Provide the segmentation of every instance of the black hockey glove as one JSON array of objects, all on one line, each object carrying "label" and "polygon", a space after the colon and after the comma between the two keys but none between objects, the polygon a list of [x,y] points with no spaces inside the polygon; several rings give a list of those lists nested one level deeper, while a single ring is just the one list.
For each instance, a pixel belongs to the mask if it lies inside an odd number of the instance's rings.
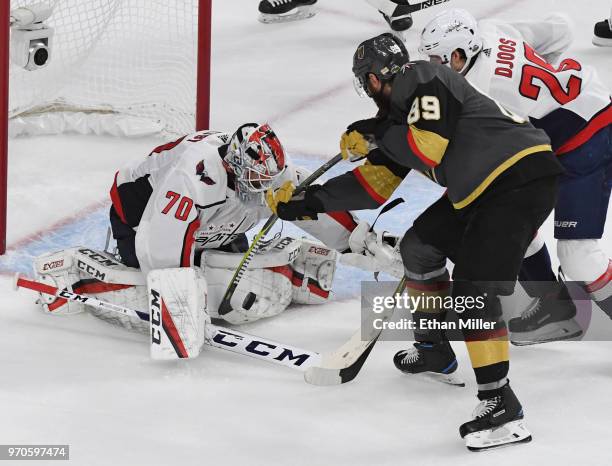
[{"label": "black hockey glove", "polygon": [[392,127],[392,122],[386,118],[375,117],[356,121],[350,124],[347,128],[346,133],[349,133],[353,130],[365,135],[371,135],[380,140],[391,125]]}]

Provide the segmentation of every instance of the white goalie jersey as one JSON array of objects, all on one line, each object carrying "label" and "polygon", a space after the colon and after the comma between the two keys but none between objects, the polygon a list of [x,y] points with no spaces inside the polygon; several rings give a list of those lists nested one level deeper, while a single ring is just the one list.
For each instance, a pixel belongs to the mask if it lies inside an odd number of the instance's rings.
[{"label": "white goalie jersey", "polygon": [[[233,188],[218,149],[227,142],[229,135],[225,133],[203,131],[184,137],[177,141],[158,148],[143,162],[118,172],[111,193],[113,204],[122,221],[137,230],[136,239],[136,253],[144,275],[154,269],[193,266],[196,251],[207,249],[217,249],[226,246],[272,213],[261,196],[248,203],[240,199]],[[342,251],[348,248],[348,238],[357,223],[349,212],[338,212],[320,216],[318,221],[296,222],[298,226],[322,241],[330,248]],[[130,197],[118,195],[124,185],[145,179],[149,181],[145,185],[152,190],[140,219],[138,207],[129,206]],[[290,179],[296,186],[310,174],[287,160],[287,168],[274,185],[279,186]],[[130,209],[136,213],[130,216]]]},{"label": "white goalie jersey", "polygon": [[478,23],[483,40],[483,48],[466,76],[467,80],[482,92],[502,103],[504,107],[522,117],[529,117],[534,126],[545,130],[551,139],[553,148],[558,155],[569,152],[582,144],[598,131],[612,122],[611,93],[601,81],[593,67],[587,66],[571,58],[559,59],[572,42],[572,32],[569,22],[562,14],[554,14],[544,20],[505,23],[494,20],[485,20]]}]

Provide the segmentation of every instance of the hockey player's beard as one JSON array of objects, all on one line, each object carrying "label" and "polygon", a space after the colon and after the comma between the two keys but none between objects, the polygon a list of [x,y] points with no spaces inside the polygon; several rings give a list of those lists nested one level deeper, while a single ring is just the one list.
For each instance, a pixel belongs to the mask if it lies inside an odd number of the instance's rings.
[{"label": "hockey player's beard", "polygon": [[390,108],[390,99],[387,95],[386,97],[382,89],[381,91],[371,96],[377,106],[378,110],[377,117],[384,118],[388,116]]}]

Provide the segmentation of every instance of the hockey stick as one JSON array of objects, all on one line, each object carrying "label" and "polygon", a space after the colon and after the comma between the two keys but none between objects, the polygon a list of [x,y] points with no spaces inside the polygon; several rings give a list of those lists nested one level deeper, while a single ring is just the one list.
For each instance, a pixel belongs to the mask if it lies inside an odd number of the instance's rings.
[{"label": "hockey stick", "polygon": [[445,3],[449,2],[451,0],[426,0],[419,3],[414,4],[410,4],[409,0],[392,0],[392,2],[401,5],[405,5],[409,6],[407,13],[412,13],[435,6]]},{"label": "hockey stick", "polygon": [[[241,279],[256,251],[258,245],[261,240],[271,229],[278,219],[277,215],[273,214],[266,222],[262,228],[253,239],[249,248],[246,252],[238,266],[227,288],[219,307],[218,311],[219,315],[223,316],[232,312],[231,303],[231,299]],[[324,173],[342,160],[342,154],[337,154],[314,172],[295,188],[293,195],[298,195],[304,191],[311,184]]]},{"label": "hockey stick", "polygon": [[[379,337],[382,330],[374,330],[367,341],[362,341],[361,330],[357,332],[344,344],[334,352],[327,354],[322,354],[240,332],[208,323],[206,344],[238,354],[244,355],[304,372],[304,378],[307,383],[322,386],[338,385],[352,381],[358,374]],[[16,273],[14,284],[15,289],[24,288],[94,307],[138,318],[143,321],[149,322],[149,313],[136,310],[65,290],[22,277]],[[394,310],[390,309],[378,315],[380,319],[389,320]],[[402,293],[406,280],[404,276],[394,294]]]},{"label": "hockey stick", "polygon": [[[358,330],[344,345],[332,353],[321,355],[321,361],[319,365],[309,367],[305,372],[304,377],[307,382],[314,385],[325,386],[342,384],[351,381],[356,377],[382,333],[382,325],[380,330],[372,328],[369,338],[364,341],[362,335],[362,329]],[[387,309],[382,313],[378,314],[378,319],[384,321],[388,321],[394,313],[394,308]],[[394,293],[394,296],[401,294],[406,286],[406,277],[402,277]]]},{"label": "hockey stick", "polygon": [[[303,349],[218,326],[209,323],[206,328],[207,332],[205,343],[211,346],[239,354],[248,356],[298,370],[303,372],[310,367],[319,363],[322,357],[319,353]],[[16,288],[25,288],[67,300],[76,302],[93,307],[137,318],[143,321],[149,322],[149,313],[136,310],[115,304],[100,300],[94,297],[82,295],[65,290],[59,290],[55,287],[25,278],[16,273],[14,284]]]}]

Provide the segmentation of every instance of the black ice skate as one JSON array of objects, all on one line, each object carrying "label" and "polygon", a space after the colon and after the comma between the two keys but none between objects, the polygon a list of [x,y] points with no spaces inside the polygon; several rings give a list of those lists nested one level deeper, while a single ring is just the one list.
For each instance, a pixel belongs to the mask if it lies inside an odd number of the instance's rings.
[{"label": "black ice skate", "polygon": [[438,343],[416,342],[412,348],[400,351],[395,355],[393,360],[395,365],[400,371],[410,374],[421,374],[433,379],[456,386],[465,386],[465,383],[454,373],[457,369],[458,365],[455,355],[449,343],[447,342]]},{"label": "black ice skate", "polygon": [[392,30],[400,32],[408,30],[412,26],[413,22],[411,13],[409,12],[410,6],[408,5],[398,5],[395,9],[390,17],[381,11],[379,11],[390,26]]},{"label": "black ice skate", "polygon": [[263,0],[259,3],[260,21],[263,23],[279,23],[300,20],[310,18],[316,14],[315,5],[318,0]]},{"label": "black ice skate", "polygon": [[526,310],[518,317],[511,319],[508,324],[512,343],[517,346],[530,345],[571,339],[580,337],[583,331],[575,319],[576,313],[576,307],[564,283],[560,281],[555,287],[554,291],[543,296],[534,298]]},{"label": "black ice skate", "polygon": [[592,41],[594,45],[601,46],[605,46],[612,47],[612,17],[611,19],[601,21],[595,24],[593,40]]},{"label": "black ice skate", "polygon": [[471,451],[480,451],[507,446],[514,444],[530,442],[533,438],[525,426],[523,408],[508,383],[499,389],[478,392],[478,397],[481,401],[473,413],[474,419],[460,426],[460,435],[465,440],[467,448]]}]

